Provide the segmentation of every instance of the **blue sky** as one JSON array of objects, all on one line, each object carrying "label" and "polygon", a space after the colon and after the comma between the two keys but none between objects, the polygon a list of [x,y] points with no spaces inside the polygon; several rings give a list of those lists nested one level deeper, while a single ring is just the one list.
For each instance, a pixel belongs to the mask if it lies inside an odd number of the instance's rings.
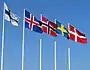
[{"label": "blue sky", "polygon": [[[23,10],[26,9],[30,12],[34,14],[36,17],[36,18],[40,19],[40,15],[42,12],[45,16],[46,17],[51,20],[54,21],[54,19],[56,19],[58,20],[66,26],[69,22],[71,24],[81,31],[85,33],[87,38],[88,38],[88,43],[83,45],[84,44],[75,43],[77,42],[71,41],[66,39],[60,35],[57,38],[55,38],[53,37],[44,33],[41,35],[38,33],[36,33],[27,29],[25,29],[25,59],[24,70],[39,70],[39,40],[41,36],[43,39],[43,50],[42,54],[43,54],[42,64],[43,62],[42,67],[43,67],[42,70],[54,70],[54,61],[53,57],[54,40],[56,39],[57,43],[57,70],[66,70],[68,69],[67,56],[67,48],[70,47],[71,49],[71,70],[90,70],[90,49],[90,33],[89,29],[90,25],[89,23],[90,23],[90,3],[89,5],[90,1],[88,0],[74,0],[76,1],[68,0],[69,1],[63,0],[36,0],[6,0],[5,1],[11,11],[16,14],[20,17],[19,26],[20,27],[15,27],[9,22],[5,21],[5,31],[4,54],[4,70],[21,70],[21,54],[22,34],[23,16]],[[3,11],[3,5],[4,1],[2,0],[0,2],[0,52],[1,50],[1,37],[2,33]]]}]

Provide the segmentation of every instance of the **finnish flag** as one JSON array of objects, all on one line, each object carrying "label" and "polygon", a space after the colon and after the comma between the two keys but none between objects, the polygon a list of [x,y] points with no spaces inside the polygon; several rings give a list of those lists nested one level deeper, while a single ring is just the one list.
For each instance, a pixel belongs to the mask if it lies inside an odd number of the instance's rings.
[{"label": "finnish flag", "polygon": [[18,26],[19,18],[19,17],[10,11],[7,6],[5,2],[4,5],[4,19],[11,22],[13,24],[11,25]]}]

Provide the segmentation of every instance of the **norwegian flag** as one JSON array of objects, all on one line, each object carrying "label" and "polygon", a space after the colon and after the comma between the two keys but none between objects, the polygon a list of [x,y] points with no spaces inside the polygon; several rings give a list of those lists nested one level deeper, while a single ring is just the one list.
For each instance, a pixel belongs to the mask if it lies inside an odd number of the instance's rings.
[{"label": "norwegian flag", "polygon": [[43,32],[41,28],[40,23],[32,14],[25,10],[25,27],[31,30],[32,31],[38,32],[41,33]]},{"label": "norwegian flag", "polygon": [[43,16],[42,14],[41,16],[42,28],[43,32],[44,32],[52,36],[56,37],[57,35],[56,31],[57,27],[57,26],[54,22],[50,21]]},{"label": "norwegian flag", "polygon": [[86,39],[85,34],[82,33],[75,28],[71,25],[69,25],[69,27],[70,39],[76,42],[83,43],[81,44],[86,44],[87,42],[87,37]]}]

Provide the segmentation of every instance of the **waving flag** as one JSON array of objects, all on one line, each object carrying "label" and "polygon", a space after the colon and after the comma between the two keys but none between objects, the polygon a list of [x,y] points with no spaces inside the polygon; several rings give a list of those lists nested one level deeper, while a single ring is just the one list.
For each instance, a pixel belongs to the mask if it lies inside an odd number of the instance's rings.
[{"label": "waving flag", "polygon": [[40,27],[40,22],[31,14],[27,11],[25,9],[25,27],[31,30],[32,31],[39,32],[37,33],[42,33],[43,32],[41,26]]},{"label": "waving flag", "polygon": [[56,31],[57,27],[57,26],[54,22],[50,21],[43,16],[41,14],[41,20],[43,24],[42,23],[42,28],[43,32],[44,32],[52,36],[56,37],[57,35]]},{"label": "waving flag", "polygon": [[50,35],[55,36],[57,36],[56,30],[57,28],[57,26],[54,22],[50,21],[49,20],[50,30]]},{"label": "waving flag", "polygon": [[58,26],[56,31],[57,31],[58,34],[60,34],[68,39],[69,39],[69,32],[68,31],[63,24],[62,24],[58,21],[57,20],[55,21],[57,25]]},{"label": "waving flag", "polygon": [[70,39],[76,42],[83,43],[81,44],[86,44],[87,42],[87,38],[86,38],[84,33],[82,33],[75,28],[71,25],[69,25],[69,27]]},{"label": "waving flag", "polygon": [[4,19],[11,22],[13,24],[11,25],[18,26],[19,18],[19,17],[11,12],[8,8],[5,2],[4,5]]}]

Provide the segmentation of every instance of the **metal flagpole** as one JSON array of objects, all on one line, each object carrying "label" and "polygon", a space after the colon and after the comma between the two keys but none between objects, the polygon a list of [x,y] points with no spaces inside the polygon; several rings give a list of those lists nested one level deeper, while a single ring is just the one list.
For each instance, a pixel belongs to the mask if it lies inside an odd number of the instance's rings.
[{"label": "metal flagpole", "polygon": [[25,10],[24,8],[24,12],[23,23],[23,32],[22,43],[22,70],[24,70],[24,35],[25,23],[25,18],[24,20],[25,16]]},{"label": "metal flagpole", "polygon": [[[68,70],[70,70],[70,48],[68,48]],[[68,31],[69,29],[69,22],[68,24]]]},{"label": "metal flagpole", "polygon": [[42,70],[42,38],[40,38],[40,70]]},{"label": "metal flagpole", "polygon": [[2,33],[2,46],[1,59],[1,70],[3,70],[4,65],[3,67],[4,61],[4,16],[5,10],[3,8],[3,20]]},{"label": "metal flagpole", "polygon": [[68,70],[70,70],[70,48],[68,48]]},{"label": "metal flagpole", "polygon": [[[42,38],[40,38],[40,70],[42,70]],[[42,20],[42,13],[40,16],[41,22]]]},{"label": "metal flagpole", "polygon": [[54,70],[56,70],[56,41],[54,41]]},{"label": "metal flagpole", "polygon": [[[54,70],[56,70],[56,39],[54,42]],[[55,25],[56,23],[56,18],[55,20]]]}]

